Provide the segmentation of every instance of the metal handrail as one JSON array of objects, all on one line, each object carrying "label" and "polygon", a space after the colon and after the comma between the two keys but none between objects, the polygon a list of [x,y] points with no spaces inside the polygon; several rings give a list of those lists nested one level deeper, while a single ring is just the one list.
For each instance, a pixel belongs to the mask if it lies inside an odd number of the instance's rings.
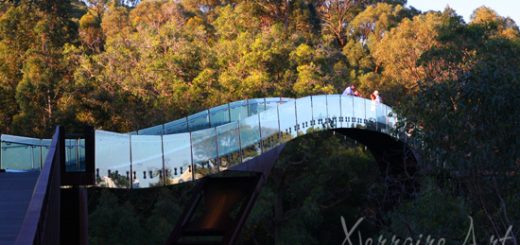
[{"label": "metal handrail", "polygon": [[61,160],[64,154],[62,145],[64,141],[63,130],[58,125],[53,136],[51,145],[43,167],[37,181],[23,222],[15,243],[17,245],[42,244],[60,244],[60,196],[61,174]]}]

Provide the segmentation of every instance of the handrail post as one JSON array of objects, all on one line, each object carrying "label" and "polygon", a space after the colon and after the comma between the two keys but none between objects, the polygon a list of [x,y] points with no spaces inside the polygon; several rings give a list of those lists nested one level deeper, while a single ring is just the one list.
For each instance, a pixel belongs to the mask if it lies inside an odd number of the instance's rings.
[{"label": "handrail post", "polygon": [[242,121],[238,120],[237,125],[238,135],[239,145],[239,149],[240,163],[243,163],[243,156],[241,140],[240,123]]},{"label": "handrail post", "polygon": [[166,174],[165,165],[164,148],[164,144],[163,135],[164,134],[160,135],[161,143],[161,151],[162,169],[162,173],[159,174],[160,180],[161,181],[163,182],[163,186],[167,185],[166,184]]},{"label": "handrail post", "polygon": [[260,149],[261,155],[264,151],[263,146],[262,134],[262,130],[260,117],[260,113],[256,114],[258,115],[258,119],[259,131],[259,139]]},{"label": "handrail post", "polygon": [[[192,132],[190,131],[189,130],[190,147],[190,153],[191,165],[192,181],[196,180],[195,179],[195,169],[193,153],[193,147]],[[189,172],[189,169],[188,170]]]},{"label": "handrail post", "polygon": [[3,166],[3,157],[2,150],[3,152],[2,145],[2,141],[3,143],[2,138],[2,134],[0,134],[0,169],[4,169],[2,168]]},{"label": "handrail post", "polygon": [[215,139],[216,153],[216,157],[215,162],[217,170],[217,172],[220,172],[220,160],[219,151],[218,136],[218,132],[217,127],[213,128],[215,129]]},{"label": "handrail post", "polygon": [[132,135],[129,135],[129,158],[130,162],[129,175],[129,185],[131,185],[127,188],[133,189],[133,176],[134,178],[133,171],[133,165],[132,148]]}]

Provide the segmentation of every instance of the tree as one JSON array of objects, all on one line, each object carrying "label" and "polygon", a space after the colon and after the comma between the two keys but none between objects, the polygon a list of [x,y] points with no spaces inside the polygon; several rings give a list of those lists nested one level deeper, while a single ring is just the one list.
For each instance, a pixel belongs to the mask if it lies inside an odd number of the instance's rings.
[{"label": "tree", "polygon": [[[266,185],[262,190],[242,232],[241,244],[329,244],[340,243],[345,238],[341,226],[340,217],[344,217],[351,225],[362,216],[368,221],[359,228],[365,237],[376,234],[381,221],[377,217],[379,212],[378,200],[382,199],[384,191],[380,184],[381,176],[372,157],[351,141],[346,140],[342,137],[328,132],[317,132],[293,140],[287,145],[274,168]],[[357,234],[354,241],[358,243]]]},{"label": "tree", "polygon": [[25,5],[15,6],[17,5],[5,5],[6,9],[4,13],[0,17],[0,101],[3,105],[0,109],[0,127],[3,132],[12,132],[12,117],[18,113],[19,107],[16,101],[16,87],[22,76],[22,69],[24,61],[24,54],[31,46],[31,41],[33,38],[32,25],[34,21],[34,17],[31,18],[23,13],[30,11],[29,6]]},{"label": "tree", "polygon": [[519,29],[512,19],[503,17],[498,15],[495,11],[487,7],[483,6],[478,8],[472,13],[471,18],[470,24],[485,25],[490,25],[490,28],[497,28],[497,35],[507,38],[518,38],[520,33],[519,34]]},{"label": "tree", "polygon": [[[419,125],[418,137],[424,142],[423,150],[425,163],[438,170],[447,168],[453,177],[462,185],[478,223],[483,224],[482,229],[490,230],[494,235],[504,234],[509,225],[518,226],[518,213],[511,207],[518,205],[517,195],[511,188],[518,180],[518,173],[520,154],[518,148],[520,132],[517,118],[520,112],[515,105],[519,103],[518,97],[510,95],[519,93],[520,40],[499,35],[501,30],[497,25],[491,26],[484,23],[466,25],[460,22],[451,22],[446,27],[440,29],[442,44],[423,54],[422,62],[446,60],[457,68],[457,76],[428,79],[418,84],[418,94],[408,98],[402,108],[402,112],[408,120]],[[518,243],[516,234],[514,238],[513,245]]]},{"label": "tree", "polygon": [[7,50],[13,48],[14,52],[1,52],[2,58],[11,65],[2,65],[2,82],[5,90],[1,99],[10,105],[6,110],[0,113],[5,119],[2,126],[15,133],[42,136],[47,135],[59,114],[56,103],[63,93],[63,88],[69,82],[67,78],[68,70],[61,64],[63,45],[67,42],[73,42],[77,34],[72,14],[82,11],[76,6],[72,6],[70,1],[65,0],[61,1],[41,1],[34,3],[27,1],[21,1],[17,3],[11,4],[5,15],[2,16],[1,29],[2,35],[0,48]]},{"label": "tree", "polygon": [[345,1],[318,1],[316,4],[316,9],[317,9],[321,19],[323,28],[322,28],[325,33],[333,35],[335,38],[339,47],[343,47],[347,42],[347,34],[346,36],[347,27],[351,20],[355,18],[356,14],[360,12],[362,8],[368,1],[365,0],[361,1],[347,0]]},{"label": "tree", "polygon": [[99,202],[97,205],[95,210],[89,214],[89,233],[90,231],[89,242],[92,244],[141,244],[146,243],[144,232],[141,226],[131,203],[127,202],[120,204],[118,198],[108,190],[104,190],[99,198]]},{"label": "tree", "polygon": [[373,54],[380,43],[382,38],[389,33],[390,29],[398,25],[401,20],[409,14],[401,5],[393,5],[386,3],[379,3],[369,6],[356,16],[348,25],[348,34],[349,40],[342,50],[348,61],[349,66],[352,72],[349,76],[353,83],[358,85],[357,89],[369,95],[373,90],[381,90],[382,87],[388,87],[381,77],[381,73],[384,66],[380,63],[376,63],[375,59]]},{"label": "tree", "polygon": [[90,7],[85,15],[83,15],[79,21],[79,32],[80,38],[84,46],[91,52],[96,53],[100,53],[104,48],[105,37],[103,31],[101,27],[101,23],[105,10],[106,4],[105,0],[97,0],[89,2]]},{"label": "tree", "polygon": [[418,62],[422,54],[436,46],[438,42],[436,38],[438,34],[438,29],[442,24],[447,22],[450,17],[437,12],[432,12],[417,16],[412,19],[405,18],[399,25],[384,36],[375,46],[372,51],[376,66],[383,66],[382,73],[383,78],[386,88],[381,89],[386,96],[388,101],[397,102],[399,97],[405,94],[415,93],[418,89],[419,82],[429,78],[438,79],[444,71],[441,64],[436,64],[430,63],[419,66]]}]

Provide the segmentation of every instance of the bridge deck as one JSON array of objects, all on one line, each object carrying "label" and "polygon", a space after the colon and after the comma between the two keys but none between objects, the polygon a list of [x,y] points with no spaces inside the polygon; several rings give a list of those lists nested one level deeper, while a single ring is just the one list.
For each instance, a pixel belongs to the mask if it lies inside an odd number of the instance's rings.
[{"label": "bridge deck", "polygon": [[29,172],[25,173],[0,173],[0,245],[14,244],[25,215],[29,202],[30,202],[34,187],[39,175],[39,172]]}]

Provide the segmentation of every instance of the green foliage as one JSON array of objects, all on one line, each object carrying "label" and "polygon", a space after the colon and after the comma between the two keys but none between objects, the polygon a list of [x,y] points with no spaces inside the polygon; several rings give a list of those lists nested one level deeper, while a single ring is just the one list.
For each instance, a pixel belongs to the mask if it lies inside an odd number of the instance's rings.
[{"label": "green foliage", "polygon": [[[440,12],[421,13],[403,6],[406,2],[401,0],[329,1],[246,1],[188,0],[140,1],[74,0],[40,1],[3,1],[0,7],[0,133],[48,137],[56,124],[66,125],[72,131],[86,124],[107,130],[130,131],[182,117],[194,112],[231,101],[256,97],[281,96],[289,97],[323,93],[340,93],[348,84],[355,84],[364,96],[378,89],[385,100],[417,127],[407,132],[423,142],[419,149],[428,173],[421,173],[446,184],[427,182],[418,196],[383,217],[375,218],[363,229],[371,235],[380,230],[406,235],[422,232],[446,233],[452,241],[460,241],[458,225],[464,223],[466,214],[473,215],[479,229],[501,236],[509,223],[520,228],[518,177],[520,153],[519,100],[520,42],[518,25],[485,6],[475,10],[470,23],[466,23],[450,8]],[[382,191],[368,156],[358,148],[350,149],[336,136],[313,135],[292,143],[261,196],[244,233],[244,243],[335,243],[343,239],[338,219],[343,214],[351,224],[362,214],[380,214],[377,205],[364,205],[368,199],[377,204],[377,197]],[[105,193],[91,216],[93,223],[92,244],[160,243],[172,225],[183,203],[182,195],[163,193],[145,205],[143,200],[124,201]],[[117,239],[110,237],[106,230],[118,228]],[[442,211],[437,214],[424,211],[433,207]],[[142,239],[143,233],[151,234],[149,242]],[[317,148],[326,155],[314,154]],[[444,224],[454,217],[454,223]],[[340,199],[348,194],[348,201]]]},{"label": "green foliage", "polygon": [[142,244],[145,242],[144,231],[140,224],[132,205],[128,202],[120,204],[117,197],[108,191],[102,191],[96,210],[89,215],[89,234],[93,234],[89,238],[89,242],[93,244]]},{"label": "green foliage", "polygon": [[177,186],[167,187],[153,188],[145,190],[135,190],[130,192],[123,189],[108,189],[102,188],[89,190],[89,242],[92,244],[163,244],[171,232],[187,202],[187,195],[191,186],[182,184]]},{"label": "green foliage", "polygon": [[[519,93],[520,43],[519,39],[501,35],[502,30],[499,26],[486,23],[466,25],[456,18],[452,19],[449,24],[440,29],[439,46],[423,54],[419,65],[424,66],[431,62],[439,64],[449,64],[451,76],[441,76],[434,79],[427,79],[420,83],[418,93],[407,100],[400,108],[405,115],[418,126],[417,135],[423,143],[423,148],[424,164],[434,169],[449,169],[453,175],[460,179],[460,184],[465,191],[463,196],[472,204],[470,208],[475,216],[475,221],[484,230],[491,230],[495,236],[505,232],[509,225],[518,226],[518,214],[508,206],[516,206],[517,190],[510,184],[518,182],[518,173],[520,156],[519,147],[520,130],[517,119],[520,115],[517,105],[520,101],[517,96],[511,96]],[[508,225],[499,227],[499,223]]]},{"label": "green foliage", "polygon": [[371,83],[360,87],[369,90],[376,86],[364,75],[372,72],[379,74],[382,69],[374,65],[366,40],[378,40],[402,18],[404,12],[400,1],[350,1],[327,4],[321,2],[293,1],[148,1],[138,2],[94,0],[88,1],[88,5],[74,0],[34,3],[24,1],[4,7],[0,23],[0,81],[2,85],[1,101],[7,105],[0,109],[0,128],[3,132],[47,136],[54,124],[74,126],[88,124],[108,130],[129,131],[174,119],[216,105],[240,99],[270,96],[298,96],[320,93],[340,93],[348,83]]},{"label": "green foliage", "polygon": [[[384,193],[376,187],[382,184],[377,166],[372,157],[353,142],[345,140],[343,136],[335,135],[329,132],[321,132],[307,135],[296,139],[288,144],[271,174],[268,183],[263,189],[242,233],[242,244],[249,244],[326,244],[341,243],[344,238],[340,220],[341,215],[352,224],[361,216],[375,221],[378,210],[377,199]],[[362,227],[363,234],[371,234],[376,226],[367,224]]]},{"label": "green foliage", "polygon": [[470,224],[468,208],[461,196],[457,197],[452,195],[441,189],[432,178],[424,178],[421,184],[422,190],[414,200],[403,203],[394,210],[386,214],[391,221],[390,225],[384,228],[382,233],[389,237],[396,235],[403,238],[410,237],[416,239],[422,234],[424,238],[429,235],[436,239],[445,238],[447,244],[463,244]]}]

